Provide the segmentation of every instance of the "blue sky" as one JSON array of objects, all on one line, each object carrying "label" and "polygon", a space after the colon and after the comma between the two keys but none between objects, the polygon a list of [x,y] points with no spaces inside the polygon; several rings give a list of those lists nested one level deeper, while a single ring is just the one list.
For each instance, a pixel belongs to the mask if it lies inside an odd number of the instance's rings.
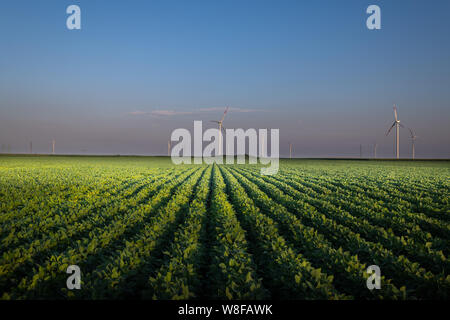
[{"label": "blue sky", "polygon": [[[49,152],[52,138],[57,139],[57,151],[63,153],[164,154],[170,132],[177,127],[193,128],[193,120],[209,120],[219,118],[226,104],[232,108],[226,119],[226,126],[232,128],[280,128],[281,154],[287,155],[289,142],[293,142],[296,157],[358,156],[360,143],[368,152],[370,144],[379,143],[379,156],[393,156],[393,137],[383,136],[392,120],[392,105],[397,103],[401,121],[417,131],[417,157],[450,157],[450,1],[218,1],[76,1],[50,0],[42,1],[2,0],[0,5],[0,145],[11,145],[12,151],[24,152],[32,140],[35,152]],[[70,31],[66,27],[66,7],[72,4],[80,5],[83,29]],[[366,27],[366,9],[371,3],[381,6],[381,30],[370,31]],[[404,157],[411,155],[407,132],[403,130],[401,152]]]}]

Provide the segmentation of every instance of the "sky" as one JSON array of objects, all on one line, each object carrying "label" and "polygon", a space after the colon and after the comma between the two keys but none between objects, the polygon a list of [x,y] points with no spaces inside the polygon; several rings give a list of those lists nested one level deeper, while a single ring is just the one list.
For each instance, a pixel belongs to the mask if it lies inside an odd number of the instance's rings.
[{"label": "sky", "polygon": [[[359,157],[361,144],[365,158],[373,155],[373,144],[378,143],[378,157],[393,157],[394,135],[386,137],[385,133],[393,121],[393,104],[397,105],[401,122],[416,131],[416,158],[450,158],[450,1],[401,1],[326,0],[308,1],[267,0],[163,1],[48,0],[42,1],[2,0],[0,6],[0,143],[3,152],[28,152],[32,140],[34,153],[50,153],[52,139],[56,140],[56,152],[63,154],[118,154],[161,155],[167,153],[167,141],[175,128],[193,129],[193,120],[203,120],[205,129],[214,126],[209,120],[219,120],[226,106],[231,107],[223,125],[228,128],[276,128],[280,130],[280,154],[287,157],[292,142],[295,157]],[[368,30],[366,7],[376,3],[381,9],[381,30]],[[74,3],[81,8],[81,30],[68,30],[66,8]],[[400,151],[403,158],[411,157],[411,143],[408,131],[402,128]]]}]

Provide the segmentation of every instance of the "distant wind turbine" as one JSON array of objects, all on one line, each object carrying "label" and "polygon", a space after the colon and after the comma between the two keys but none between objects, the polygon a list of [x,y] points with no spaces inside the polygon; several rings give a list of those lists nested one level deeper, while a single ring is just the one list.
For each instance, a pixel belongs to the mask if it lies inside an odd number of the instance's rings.
[{"label": "distant wind turbine", "polygon": [[408,128],[408,129],[410,132],[410,137],[412,141],[412,158],[414,161],[415,157],[415,141],[417,137],[412,129]]},{"label": "distant wind turbine", "polygon": [[374,158],[377,158],[377,149],[378,145],[376,142],[374,145]]},{"label": "distant wind turbine", "polygon": [[405,127],[401,124],[399,119],[398,118],[397,109],[395,105],[394,104],[393,110],[394,108],[394,122],[388,131],[387,131],[386,135],[387,137],[394,126],[396,127],[395,146],[396,154],[396,158],[399,159],[399,142],[400,144],[399,137],[399,131],[400,127],[404,128]]},{"label": "distant wind turbine", "polygon": [[292,159],[292,143],[289,143],[289,149],[290,155],[290,159]]},{"label": "distant wind turbine", "polygon": [[229,107],[226,107],[225,111],[221,119],[222,120],[217,121],[213,120],[210,120],[210,122],[218,123],[219,127],[219,134],[220,132],[219,139],[219,150],[218,155],[222,155],[222,130],[225,131],[225,128],[223,128],[223,121],[228,111]]},{"label": "distant wind turbine", "polygon": [[52,154],[55,154],[55,139],[53,139],[52,142]]}]

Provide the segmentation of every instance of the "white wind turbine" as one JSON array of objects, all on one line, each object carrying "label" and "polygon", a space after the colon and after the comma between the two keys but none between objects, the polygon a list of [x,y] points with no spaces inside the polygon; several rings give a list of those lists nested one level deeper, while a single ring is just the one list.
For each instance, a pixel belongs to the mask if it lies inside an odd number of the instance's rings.
[{"label": "white wind turbine", "polygon": [[386,135],[387,137],[394,126],[396,127],[395,145],[396,149],[396,158],[399,159],[399,131],[400,127],[404,128],[405,127],[401,124],[399,119],[398,118],[397,109],[395,105],[394,104],[393,110],[394,108],[394,122],[388,131],[387,131]]},{"label": "white wind turbine", "polygon": [[410,132],[410,137],[412,141],[412,158],[414,161],[415,157],[415,141],[417,138],[417,137],[412,129],[408,128],[408,129]]},{"label": "white wind turbine", "polygon": [[218,123],[219,127],[219,134],[220,132],[219,139],[219,150],[218,155],[222,155],[222,130],[225,131],[225,129],[223,126],[223,121],[228,111],[229,107],[226,107],[225,111],[221,119],[222,120],[217,121],[213,120],[210,120],[210,122]]}]

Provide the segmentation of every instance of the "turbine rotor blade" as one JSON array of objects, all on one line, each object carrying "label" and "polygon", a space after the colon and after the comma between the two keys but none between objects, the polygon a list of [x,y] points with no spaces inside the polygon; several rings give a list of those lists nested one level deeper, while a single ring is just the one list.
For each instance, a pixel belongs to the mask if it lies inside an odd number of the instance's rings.
[{"label": "turbine rotor blade", "polygon": [[396,125],[396,122],[394,122],[387,132],[386,135],[387,136],[388,136],[393,127]]},{"label": "turbine rotor blade", "polygon": [[398,120],[397,109],[395,105],[394,104],[393,110],[394,108],[394,116],[396,122]]},{"label": "turbine rotor blade", "polygon": [[226,113],[227,114],[229,107],[226,107],[225,111],[221,119],[221,121],[223,121],[225,117]]}]

